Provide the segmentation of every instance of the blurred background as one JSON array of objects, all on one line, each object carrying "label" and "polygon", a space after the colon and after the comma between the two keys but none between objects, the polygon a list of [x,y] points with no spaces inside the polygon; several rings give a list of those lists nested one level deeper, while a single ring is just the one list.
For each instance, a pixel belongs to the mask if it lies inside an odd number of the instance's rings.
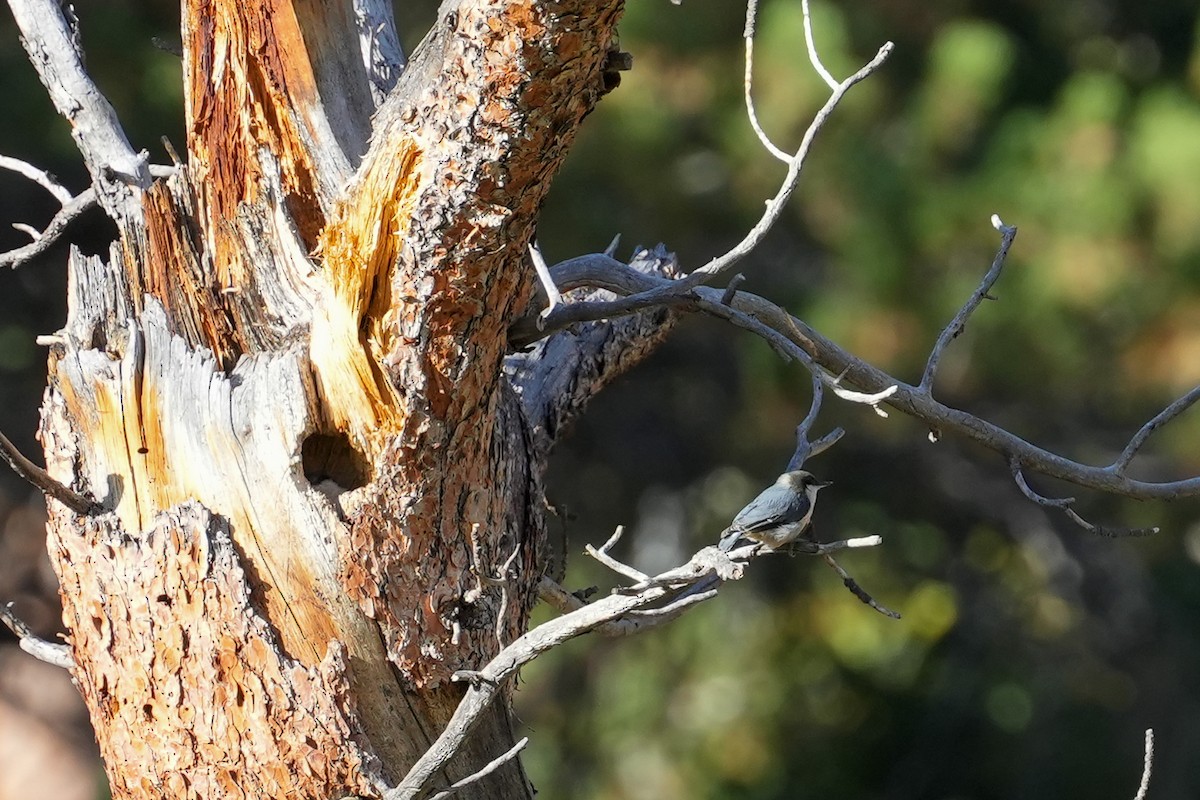
[{"label": "blurred background", "polygon": [[[885,545],[840,559],[870,593],[905,616],[894,622],[866,608],[816,559],[760,558],[745,579],[667,628],[620,641],[583,637],[526,668],[515,701],[532,739],[525,763],[543,796],[553,798],[1131,798],[1141,775],[1143,730],[1157,731],[1153,800],[1200,797],[1200,502],[1131,503],[1031,477],[1043,494],[1079,496],[1079,512],[1096,523],[1163,527],[1157,537],[1115,540],[1094,537],[1023,499],[999,456],[948,437],[932,445],[924,428],[895,413],[886,419],[828,397],[816,434],[841,424],[848,436],[808,466],[828,481],[815,525],[822,540],[880,533]],[[1002,280],[942,361],[938,396],[1077,461],[1107,464],[1145,420],[1200,381],[1200,15],[1192,2],[986,3],[968,0],[815,3],[813,20],[826,66],[841,79],[891,39],[897,49],[882,71],[852,91],[820,137],[783,223],[743,266],[745,289],[772,298],[855,353],[904,380],[917,381],[932,341],[987,270],[998,241],[991,213],[1021,229]],[[686,319],[654,356],[604,392],[555,455],[547,483],[559,514],[550,527],[569,552],[567,588],[614,584],[581,550],[627,525],[618,555],[648,572],[674,565],[716,538],[732,516],[785,466],[809,401],[809,377],[748,334],[707,318]],[[635,65],[589,119],[546,205],[538,235],[550,261],[601,249],[619,232],[623,257],[637,244],[666,243],[690,269],[731,247],[756,220],[786,170],[756,142],[741,105],[743,7],[720,0],[639,0],[630,5],[620,36]],[[65,676],[22,655],[7,638],[0,648],[0,797],[102,798],[105,790],[82,708]],[[179,60],[151,44],[152,37],[178,41],[178,11],[155,2],[78,2],[89,68],[117,108],[134,143],[165,163],[161,135],[183,147]],[[15,272],[0,270],[0,428],[32,455],[46,356],[32,341],[64,320],[64,248]],[[793,149],[828,92],[805,58],[800,0],[764,0],[757,30],[756,95],[762,124],[781,148]],[[0,20],[0,152],[49,168],[76,192],[87,183],[66,126],[54,114],[5,14]],[[55,585],[45,557],[42,502],[26,485],[0,470],[0,596],[47,637],[59,623]],[[1200,413],[1192,411],[1158,433],[1133,466],[1135,476],[1157,480],[1200,474]],[[0,220],[43,226],[57,205],[23,178],[0,173]],[[112,229],[96,211],[75,226],[70,238],[87,252],[105,251]],[[410,49],[434,16],[435,2],[423,0],[396,10]],[[0,231],[0,248],[24,243],[21,233]]]}]

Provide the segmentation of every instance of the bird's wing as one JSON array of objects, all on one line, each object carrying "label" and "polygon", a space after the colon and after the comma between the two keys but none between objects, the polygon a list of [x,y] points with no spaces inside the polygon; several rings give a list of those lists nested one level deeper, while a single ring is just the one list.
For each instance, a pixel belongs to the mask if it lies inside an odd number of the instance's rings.
[{"label": "bird's wing", "polygon": [[734,519],[728,531],[736,531],[742,535],[775,528],[789,521],[789,508],[785,507],[774,509],[764,508],[765,504],[754,502],[742,510]]}]

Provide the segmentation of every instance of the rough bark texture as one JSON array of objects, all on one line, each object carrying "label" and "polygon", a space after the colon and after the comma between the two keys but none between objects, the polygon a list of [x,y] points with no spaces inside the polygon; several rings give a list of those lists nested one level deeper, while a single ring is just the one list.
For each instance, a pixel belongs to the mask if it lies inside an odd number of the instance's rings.
[{"label": "rough bark texture", "polygon": [[[52,475],[103,502],[104,514],[89,520],[53,506],[50,535],[81,689],[91,711],[116,797],[328,797],[376,794],[399,779],[443,726],[463,693],[450,675],[477,666],[525,629],[544,561],[541,474],[554,432],[603,382],[645,353],[666,327],[662,314],[584,327],[573,347],[561,335],[521,360],[528,375],[514,386],[504,368],[508,327],[527,307],[535,275],[525,255],[540,205],[581,121],[605,90],[603,68],[621,2],[507,0],[450,2],[394,87],[399,51],[363,45],[361,23],[345,6],[313,0],[186,0],[183,5],[188,159],[173,176],[133,192],[141,206],[117,216],[121,235],[107,260],[72,254],[68,320],[52,353],[41,435]],[[447,782],[477,769],[513,742],[507,709],[499,705],[443,776]],[[516,760],[459,797],[527,797],[531,791]],[[550,352],[561,364],[533,366]]]},{"label": "rough bark texture", "polygon": [[[66,594],[92,597],[91,603],[69,606],[67,619],[75,650],[92,655],[87,672],[103,679],[80,682],[96,726],[106,733],[100,740],[105,763],[126,766],[109,771],[114,796],[225,797],[279,797],[291,794],[336,796],[351,790],[370,795],[373,768],[346,675],[345,651],[337,644],[320,663],[311,667],[278,656],[278,643],[269,623],[253,608],[250,589],[225,523],[197,503],[184,503],[163,514],[133,541],[113,516],[88,521],[77,530],[77,546],[86,547],[94,557],[79,563],[61,540],[52,554]],[[153,774],[131,768],[148,762],[156,765]],[[248,761],[258,766],[252,771],[241,767]]]}]

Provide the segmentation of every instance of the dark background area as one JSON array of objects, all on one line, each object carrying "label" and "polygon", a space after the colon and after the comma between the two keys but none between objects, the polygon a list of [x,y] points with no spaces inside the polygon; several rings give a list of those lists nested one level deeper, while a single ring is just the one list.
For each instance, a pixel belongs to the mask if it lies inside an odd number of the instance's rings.
[{"label": "dark background area", "polygon": [[[545,798],[1131,798],[1138,784],[1144,728],[1158,735],[1153,800],[1200,797],[1200,531],[1197,500],[1136,504],[1032,477],[1044,494],[1078,496],[1084,517],[1113,525],[1163,527],[1155,538],[1098,539],[1024,499],[998,456],[950,437],[931,445],[924,428],[894,412],[886,419],[828,397],[817,432],[842,425],[848,436],[809,467],[835,485],[822,494],[816,529],[823,540],[878,533],[885,545],[841,560],[874,597],[905,615],[895,623],[862,606],[818,560],[761,558],[746,579],[669,627],[628,640],[578,639],[526,669],[515,702],[532,738],[526,764]],[[993,212],[1021,230],[1002,280],[942,361],[937,396],[1084,463],[1108,463],[1144,421],[1200,380],[1200,30],[1195,5],[1177,0],[1056,4],[893,0],[816,4],[813,18],[825,65],[844,78],[890,39],[897,49],[882,71],[852,91],[820,137],[783,223],[742,266],[746,289],[772,298],[867,360],[904,380],[917,381],[932,341],[987,270],[999,238],[987,221]],[[547,481],[569,555],[568,588],[615,581],[579,553],[627,525],[619,556],[648,571],[678,563],[715,538],[739,508],[784,467],[809,401],[809,378],[749,335],[710,319],[685,319],[658,353],[603,393],[555,456]],[[690,270],[726,250],[755,222],[785,171],[756,141],[741,106],[743,8],[716,0],[638,0],[620,30],[635,67],[589,119],[546,205],[538,236],[550,261],[602,249],[619,231],[622,257],[636,244],[666,243]],[[69,684],[8,645],[0,650],[0,797],[101,797],[102,778]],[[178,40],[178,10],[147,2],[77,3],[89,68],[120,114],[131,140],[164,164],[163,134],[183,150],[180,62],[150,39]],[[46,356],[33,340],[64,320],[65,246],[16,271],[0,271],[0,428],[32,455]],[[781,148],[793,149],[828,93],[805,58],[799,1],[766,0],[759,17],[755,92],[763,125]],[[56,117],[5,15],[0,16],[0,152],[48,168],[75,192],[87,183],[65,123]],[[41,499],[13,476],[0,472],[0,597],[48,636],[59,622],[52,575],[44,558]],[[1132,468],[1140,478],[1165,479],[1200,474],[1200,416],[1193,411],[1158,433]],[[0,219],[42,226],[56,203],[24,178],[0,172]],[[69,239],[87,252],[105,252],[113,229],[97,210],[74,226]],[[410,50],[435,12],[429,1],[397,11]],[[0,230],[0,248],[23,244],[23,233]]]}]

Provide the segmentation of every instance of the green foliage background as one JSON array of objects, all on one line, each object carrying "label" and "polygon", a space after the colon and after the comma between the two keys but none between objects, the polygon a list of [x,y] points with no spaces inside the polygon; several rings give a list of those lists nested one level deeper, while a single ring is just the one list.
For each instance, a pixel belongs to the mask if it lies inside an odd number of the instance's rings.
[{"label": "green foliage background", "polygon": [[[668,628],[627,640],[579,639],[526,669],[515,703],[534,740],[525,761],[543,796],[579,798],[1091,798],[1132,796],[1140,773],[1142,730],[1158,732],[1154,800],[1200,796],[1200,534],[1196,502],[1126,503],[1035,478],[1044,493],[1080,495],[1080,512],[1097,522],[1164,527],[1154,539],[1096,539],[1023,499],[997,456],[949,439],[931,445],[926,430],[894,413],[887,419],[828,398],[819,427],[846,426],[848,437],[809,466],[836,485],[824,493],[816,525],[822,539],[881,533],[886,545],[841,559],[863,586],[905,618],[893,623],[862,606],[819,561],[761,558],[749,577]],[[879,74],[854,89],[821,136],[784,223],[743,266],[747,290],[770,296],[856,353],[903,379],[917,381],[932,340],[986,271],[998,242],[990,214],[1021,229],[1002,281],[942,362],[938,396],[1077,460],[1106,464],[1145,420],[1200,379],[1200,25],[1195,5],[1177,0],[1059,4],[856,0],[814,5],[816,36],[827,67],[843,78],[891,39],[897,50]],[[618,523],[629,527],[620,555],[648,571],[672,565],[715,538],[731,516],[784,466],[808,402],[808,378],[748,335],[710,320],[689,318],[655,356],[602,395],[555,458],[549,481],[569,559],[568,587],[612,586],[613,578],[579,555],[585,542],[603,542]],[[538,235],[551,261],[603,248],[618,231],[629,248],[664,241],[692,269],[734,244],[757,218],[785,171],[756,141],[741,106],[743,8],[720,0],[635,0],[620,31],[635,66],[589,120],[547,204]],[[159,135],[182,143],[178,60],[150,45],[151,36],[173,38],[178,13],[148,2],[80,3],[88,63],[139,145],[163,158]],[[0,421],[31,451],[43,359],[31,339],[62,320],[63,252],[0,279]],[[799,0],[765,0],[759,19],[755,92],[762,122],[779,146],[793,149],[827,94],[805,57]],[[0,150],[51,167],[78,190],[85,180],[64,125],[55,118],[7,23],[0,40],[0,90],[11,106]],[[1200,474],[1200,416],[1193,412],[1158,434],[1134,468],[1147,479]],[[53,206],[18,179],[1,175],[0,216],[37,224]],[[411,47],[434,13],[427,3],[397,10]],[[108,224],[96,213],[75,238],[88,250],[103,249]],[[3,509],[27,502],[24,486],[6,481]]]}]

